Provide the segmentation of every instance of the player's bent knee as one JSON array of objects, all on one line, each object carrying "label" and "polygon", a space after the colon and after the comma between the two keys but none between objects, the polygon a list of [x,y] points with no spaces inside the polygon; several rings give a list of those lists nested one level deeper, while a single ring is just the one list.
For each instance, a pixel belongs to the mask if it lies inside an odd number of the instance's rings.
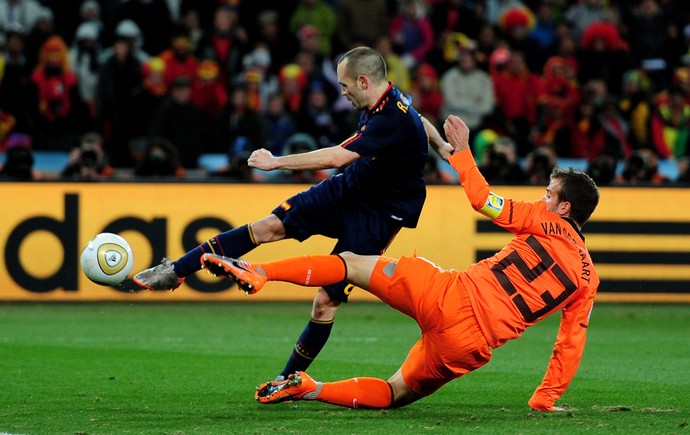
[{"label": "player's bent knee", "polygon": [[312,311],[311,316],[313,320],[320,321],[329,321],[334,319],[337,310],[340,305],[340,301],[332,299],[324,289],[319,288],[313,302]]},{"label": "player's bent knee", "polygon": [[251,230],[254,238],[258,244],[281,240],[285,238],[286,234],[285,228],[281,220],[276,215],[272,214],[264,218],[251,224]]},{"label": "player's bent knee", "polygon": [[388,408],[396,408],[404,406],[414,402],[425,397],[415,392],[405,382],[399,369],[387,382],[390,385],[393,396],[391,404]]}]

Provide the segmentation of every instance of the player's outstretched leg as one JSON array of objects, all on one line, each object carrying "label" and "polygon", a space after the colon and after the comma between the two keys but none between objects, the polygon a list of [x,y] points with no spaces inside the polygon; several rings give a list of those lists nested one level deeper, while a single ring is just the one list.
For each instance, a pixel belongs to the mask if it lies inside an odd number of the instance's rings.
[{"label": "player's outstretched leg", "polygon": [[164,257],[159,265],[149,268],[135,275],[132,280],[138,286],[143,289],[154,290],[174,290],[182,284],[185,278],[178,276],[175,271],[172,262]]},{"label": "player's outstretched leg", "polygon": [[287,379],[283,381],[270,381],[259,386],[255,394],[255,398],[258,402],[266,404],[280,403],[280,402],[296,400],[313,400],[321,388],[321,384],[312,379],[306,372],[301,371],[289,375]]},{"label": "player's outstretched leg", "polygon": [[222,276],[232,279],[237,285],[241,289],[248,295],[256,293],[262,289],[267,280],[266,276],[257,271],[249,262],[242,260],[226,257],[220,255],[207,253],[201,256],[201,261],[202,267],[215,276]]}]

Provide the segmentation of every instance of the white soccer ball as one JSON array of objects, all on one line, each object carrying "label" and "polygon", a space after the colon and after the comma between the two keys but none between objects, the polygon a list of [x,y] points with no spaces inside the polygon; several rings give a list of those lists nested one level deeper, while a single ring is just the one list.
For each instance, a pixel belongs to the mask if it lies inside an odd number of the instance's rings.
[{"label": "white soccer ball", "polygon": [[133,269],[134,257],[129,243],[119,235],[111,233],[100,233],[93,238],[82,251],[80,261],[82,270],[87,277],[92,281],[100,285],[115,286],[119,284],[126,279]]}]

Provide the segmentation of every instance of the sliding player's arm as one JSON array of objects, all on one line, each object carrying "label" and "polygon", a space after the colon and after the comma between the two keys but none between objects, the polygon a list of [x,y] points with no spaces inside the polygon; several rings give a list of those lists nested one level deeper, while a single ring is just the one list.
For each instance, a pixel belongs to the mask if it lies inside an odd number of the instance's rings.
[{"label": "sliding player's arm", "polygon": [[460,181],[473,208],[477,211],[492,219],[496,219],[500,215],[504,205],[504,199],[492,193],[488,184],[479,170],[469,147],[469,129],[459,117],[450,115],[444,124],[444,130],[449,143],[454,149],[453,155],[449,159],[449,163],[459,173]]},{"label": "sliding player's arm", "polygon": [[557,411],[562,409],[555,407],[555,403],[567,389],[579,366],[585,346],[588,323],[594,300],[594,293],[576,300],[570,305],[563,308],[560,325],[555,345],[543,380],[528,402],[530,407],[538,411]]}]

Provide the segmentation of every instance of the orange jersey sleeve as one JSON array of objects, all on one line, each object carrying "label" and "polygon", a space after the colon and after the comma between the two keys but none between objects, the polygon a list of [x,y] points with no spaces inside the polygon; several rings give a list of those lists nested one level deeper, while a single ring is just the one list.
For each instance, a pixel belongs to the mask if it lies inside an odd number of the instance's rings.
[{"label": "orange jersey sleeve", "polygon": [[515,237],[498,253],[471,266],[459,276],[467,287],[476,315],[489,344],[495,349],[507,341],[518,337],[528,327],[558,310],[562,312],[561,325],[546,376],[535,394],[544,403],[553,403],[564,392],[578,368],[585,343],[587,324],[599,281],[583,237],[573,222],[554,213],[548,212],[544,201],[517,201],[503,198],[490,191],[489,186],[479,171],[470,151],[464,151],[450,157],[450,163],[459,174],[461,182],[473,208],[492,219],[494,223],[513,233]]}]

